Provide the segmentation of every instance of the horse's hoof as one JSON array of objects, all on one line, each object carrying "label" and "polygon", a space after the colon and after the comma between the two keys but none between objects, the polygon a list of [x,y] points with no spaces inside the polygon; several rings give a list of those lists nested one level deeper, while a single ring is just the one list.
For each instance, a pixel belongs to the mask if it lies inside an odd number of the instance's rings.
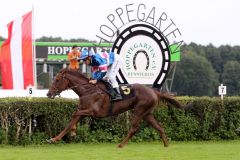
[{"label": "horse's hoof", "polygon": [[76,135],[76,132],[73,132],[73,134],[72,132],[70,136],[72,137],[76,137],[77,133]]},{"label": "horse's hoof", "polygon": [[193,104],[194,103],[190,102],[186,105],[185,104],[184,110],[187,111],[193,109]]},{"label": "horse's hoof", "polygon": [[124,145],[120,144],[119,143],[118,148],[123,148],[123,146]]},{"label": "horse's hoof", "polygon": [[169,145],[168,144],[164,144],[164,147],[168,147]]},{"label": "horse's hoof", "polygon": [[45,140],[48,142],[46,143],[53,144],[54,142],[54,140],[52,138],[50,139]]}]

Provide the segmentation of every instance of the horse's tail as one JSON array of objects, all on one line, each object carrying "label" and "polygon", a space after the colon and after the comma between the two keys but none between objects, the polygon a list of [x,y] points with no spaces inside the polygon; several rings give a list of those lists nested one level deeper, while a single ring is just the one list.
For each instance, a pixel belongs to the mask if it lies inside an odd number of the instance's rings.
[{"label": "horse's tail", "polygon": [[158,97],[158,100],[161,101],[165,101],[173,105],[177,108],[184,110],[185,107],[179,103],[173,95],[168,93],[160,93],[159,91],[155,90],[154,90]]}]

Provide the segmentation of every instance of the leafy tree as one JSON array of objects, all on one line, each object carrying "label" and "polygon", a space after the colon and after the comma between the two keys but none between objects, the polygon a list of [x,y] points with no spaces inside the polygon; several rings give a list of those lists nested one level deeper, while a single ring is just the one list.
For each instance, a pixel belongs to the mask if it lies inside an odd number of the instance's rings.
[{"label": "leafy tree", "polygon": [[222,79],[223,84],[227,86],[227,94],[230,95],[240,95],[240,63],[237,61],[228,61],[224,66],[223,72]]},{"label": "leafy tree", "polygon": [[[190,55],[193,53],[205,57],[211,64],[213,68],[218,75],[218,81],[220,82],[229,83],[230,86],[228,90],[229,91],[231,95],[235,95],[239,94],[239,90],[237,78],[238,77],[234,77],[240,72],[237,73],[236,68],[239,68],[237,64],[237,61],[239,64],[240,60],[240,46],[220,45],[222,46],[216,47],[211,44],[210,44],[206,46],[199,45],[195,43],[191,43],[187,45],[183,45],[182,50],[182,57],[183,57],[181,62],[180,65],[182,65],[182,63],[189,63],[184,61],[185,56],[186,58],[186,54],[190,53]],[[183,92],[178,92],[185,95],[192,95],[192,91],[188,93],[187,94],[187,90]],[[193,61],[191,65],[194,68],[200,65]],[[178,76],[187,77],[188,77],[187,72],[186,74],[185,71]],[[175,79],[173,86],[176,86],[179,81]],[[192,79],[200,83],[197,76],[196,77],[196,78],[192,77]],[[182,87],[186,88],[187,82],[184,86],[182,82]],[[181,67],[182,66],[180,66],[177,74],[182,71],[179,71]],[[215,89],[216,91],[216,87],[211,87]],[[230,78],[232,77],[236,78],[234,79]],[[175,90],[179,90],[176,87]],[[236,61],[232,64],[233,62],[231,61]],[[238,80],[240,79],[239,77]]]},{"label": "leafy tree", "polygon": [[36,39],[36,41],[47,42],[63,42],[63,39],[60,37],[55,37],[49,36],[51,37],[43,36],[40,38]]},{"label": "leafy tree", "polygon": [[215,47],[211,44],[207,45],[205,48],[206,58],[211,62],[213,67],[216,71],[216,72],[221,73],[223,68],[223,64],[221,63],[223,63],[222,58],[220,53],[217,49],[216,47]]},{"label": "leafy tree", "polygon": [[67,39],[62,39],[62,37],[55,37],[49,36],[51,37],[43,36],[37,39],[36,40],[36,41],[41,42],[90,42],[94,43],[97,41],[92,41],[87,39],[81,38],[77,38],[73,39],[75,38]]},{"label": "leafy tree", "polygon": [[[232,61],[235,60],[235,55],[236,57],[235,52],[232,52],[232,47],[228,45],[223,45],[218,48],[218,49],[221,55],[223,60],[223,64],[224,64],[228,61]],[[240,51],[239,49],[238,53],[239,55],[239,51]]]},{"label": "leafy tree", "polygon": [[240,59],[240,46],[235,46],[231,47],[231,50],[230,55],[234,57],[234,60],[237,60],[239,63]]},{"label": "leafy tree", "polygon": [[205,50],[204,46],[191,42],[190,44],[186,45],[187,44],[183,45],[182,50],[183,52],[187,51],[192,52],[194,52],[199,55],[204,56],[206,55],[205,51],[204,48]]},{"label": "leafy tree", "polygon": [[175,91],[180,95],[202,96],[212,96],[216,94],[218,84],[218,76],[211,64],[205,57],[198,55],[194,52],[189,52],[187,53],[183,53],[182,55],[182,59],[177,68],[174,82],[173,87],[173,91]]}]

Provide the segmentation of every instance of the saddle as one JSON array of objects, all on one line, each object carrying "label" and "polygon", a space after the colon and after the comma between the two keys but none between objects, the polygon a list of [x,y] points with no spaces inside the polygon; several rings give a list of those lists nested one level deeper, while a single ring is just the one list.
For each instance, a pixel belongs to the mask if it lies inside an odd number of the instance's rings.
[{"label": "saddle", "polygon": [[[119,85],[119,87],[120,93],[122,97],[122,100],[120,101],[124,100],[134,97],[135,97],[135,92],[132,86],[132,85],[127,84],[125,85],[126,84],[123,84]],[[109,95],[111,103],[110,104],[108,113],[111,117],[112,114],[112,111],[114,106],[114,102],[116,102],[116,100],[114,100],[117,93],[114,90],[112,86],[109,82],[102,80],[102,81],[104,84],[107,90],[107,92]]]},{"label": "saddle", "polygon": [[[133,85],[127,84],[120,84],[119,87],[120,93],[123,98],[122,100],[125,100],[131,98],[135,96],[135,92],[132,86]],[[114,102],[114,100],[113,100],[117,93],[114,90],[112,86],[109,82],[102,80],[102,81],[104,84],[111,99],[111,102]]]}]

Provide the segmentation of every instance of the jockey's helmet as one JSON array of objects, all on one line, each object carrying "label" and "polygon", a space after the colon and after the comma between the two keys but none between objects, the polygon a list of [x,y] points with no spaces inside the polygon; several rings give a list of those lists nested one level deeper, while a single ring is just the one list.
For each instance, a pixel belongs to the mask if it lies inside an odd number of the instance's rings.
[{"label": "jockey's helmet", "polygon": [[85,60],[88,56],[89,58],[89,54],[87,49],[85,50],[83,50],[80,57],[80,60]]}]

